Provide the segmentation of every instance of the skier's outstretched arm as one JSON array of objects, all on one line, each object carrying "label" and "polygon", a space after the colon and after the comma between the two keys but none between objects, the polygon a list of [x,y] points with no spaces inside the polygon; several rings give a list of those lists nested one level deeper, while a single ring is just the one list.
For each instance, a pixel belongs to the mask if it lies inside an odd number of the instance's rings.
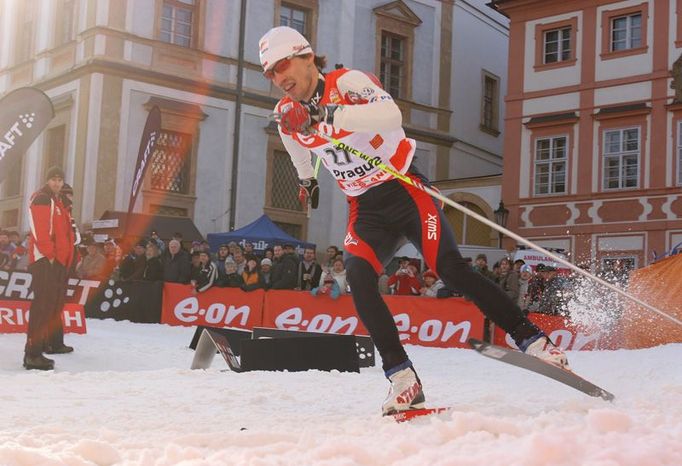
[{"label": "skier's outstretched arm", "polygon": [[333,120],[333,127],[355,132],[374,132],[395,130],[402,127],[402,114],[392,97],[373,79],[367,74],[358,70],[350,70],[338,79],[337,86],[340,92],[351,102],[358,101],[358,105],[343,105],[334,111]]}]

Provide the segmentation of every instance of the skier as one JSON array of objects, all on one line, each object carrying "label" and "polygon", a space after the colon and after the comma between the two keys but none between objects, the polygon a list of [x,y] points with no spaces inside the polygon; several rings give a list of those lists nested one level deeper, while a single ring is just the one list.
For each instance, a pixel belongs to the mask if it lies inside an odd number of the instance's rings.
[{"label": "skier", "polygon": [[310,155],[311,151],[319,157],[347,196],[350,210],[344,246],[347,277],[358,314],[378,348],[390,389],[382,408],[384,415],[423,407],[425,399],[421,382],[400,341],[395,322],[378,289],[378,276],[393,255],[401,238],[406,237],[420,250],[430,269],[435,270],[447,287],[459,290],[471,298],[487,317],[509,333],[522,351],[568,370],[567,357],[548,337],[526,318],[520,308],[495,284],[471,269],[460,254],[452,231],[437,201],[428,195],[361,159],[344,152],[317,135],[315,131],[327,134],[362,152],[374,155],[375,159],[428,186],[428,182],[411,164],[415,149],[415,141],[405,137],[399,108],[373,75],[345,68],[323,73],[326,57],[315,55],[308,41],[294,29],[281,26],[270,30],[259,41],[260,61],[266,77],[286,94],[274,108],[281,138],[298,173],[301,194],[307,197],[314,209],[319,203],[319,190]]}]

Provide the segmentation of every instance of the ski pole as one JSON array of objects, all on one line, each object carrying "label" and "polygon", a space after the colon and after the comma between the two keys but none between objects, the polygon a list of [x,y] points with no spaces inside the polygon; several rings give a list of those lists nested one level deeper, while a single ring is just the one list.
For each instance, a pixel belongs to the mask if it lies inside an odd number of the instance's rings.
[{"label": "ski pole", "polygon": [[463,206],[433,189],[399,172],[376,159],[352,147],[333,137],[320,132],[313,128],[309,128],[311,133],[326,140],[339,149],[354,155],[409,185],[414,187],[469,216],[474,218],[497,231],[547,256],[577,273],[613,291],[647,309],[681,326],[682,321],[671,315],[643,301],[621,289],[590,273],[534,243],[516,234]]}]

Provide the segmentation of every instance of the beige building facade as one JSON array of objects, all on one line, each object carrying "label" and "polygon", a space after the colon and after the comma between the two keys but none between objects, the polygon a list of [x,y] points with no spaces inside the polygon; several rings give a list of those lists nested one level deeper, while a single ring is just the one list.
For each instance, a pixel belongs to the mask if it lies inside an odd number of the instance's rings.
[{"label": "beige building facade", "polygon": [[576,262],[589,261],[597,268],[608,268],[615,259],[622,259],[631,267],[643,266],[682,243],[682,89],[682,0],[542,0],[496,0],[495,6],[510,17],[509,76],[504,157],[503,199],[511,211],[509,223],[514,231],[545,246],[559,247],[571,252]]},{"label": "beige building facade", "polygon": [[[493,177],[501,172],[506,64],[507,19],[478,0],[343,1],[343,7],[331,0],[248,0],[243,11],[240,0],[0,0],[0,96],[22,86],[36,86],[52,99],[57,114],[12,175],[0,185],[0,227],[27,230],[26,207],[30,194],[40,186],[47,167],[61,164],[76,193],[74,211],[77,221],[88,226],[108,210],[126,211],[142,129],[149,111],[155,105],[161,109],[163,130],[134,211],[192,218],[203,234],[241,227],[265,212],[291,234],[321,245],[341,243],[345,233],[346,202],[329,175],[321,172],[322,204],[310,220],[298,205],[295,173],[268,117],[279,94],[261,74],[257,52],[257,39],[270,28],[281,23],[300,29],[329,63],[373,71],[392,93],[403,112],[406,132],[418,141],[417,166],[433,179],[439,180],[446,195],[461,196],[455,180]],[[499,190],[483,188],[482,194],[468,199],[489,217],[499,201]],[[472,33],[492,52],[483,57],[470,46]],[[484,236],[493,245],[495,236],[485,231]]]}]

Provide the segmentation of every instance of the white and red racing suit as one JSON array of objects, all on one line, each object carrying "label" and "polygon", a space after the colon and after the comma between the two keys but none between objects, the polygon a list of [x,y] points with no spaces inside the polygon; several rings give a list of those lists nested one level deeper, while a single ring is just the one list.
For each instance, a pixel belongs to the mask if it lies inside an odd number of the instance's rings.
[{"label": "white and red racing suit", "polygon": [[[472,299],[485,315],[510,334],[519,343],[540,332],[501,288],[472,269],[462,257],[457,247],[454,234],[438,202],[422,191],[399,180],[362,159],[341,150],[319,136],[288,132],[280,126],[280,135],[301,180],[314,177],[310,151],[317,155],[348,197],[349,205],[349,219],[344,245],[347,276],[356,309],[382,357],[383,367],[387,375],[410,363],[401,343],[393,317],[378,291],[378,276],[393,256],[402,239],[407,237],[422,254],[429,268],[436,271],[448,289],[460,291]],[[388,93],[384,91],[376,78],[359,71],[342,68],[320,76],[316,90],[309,102],[300,102],[305,106],[340,104],[333,116],[333,124],[317,123],[314,128],[368,155],[421,183],[428,186],[428,180],[411,165],[415,149],[415,141],[405,136],[400,110]],[[275,112],[283,114],[294,104],[286,96],[276,105]]]}]

